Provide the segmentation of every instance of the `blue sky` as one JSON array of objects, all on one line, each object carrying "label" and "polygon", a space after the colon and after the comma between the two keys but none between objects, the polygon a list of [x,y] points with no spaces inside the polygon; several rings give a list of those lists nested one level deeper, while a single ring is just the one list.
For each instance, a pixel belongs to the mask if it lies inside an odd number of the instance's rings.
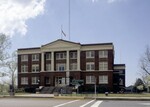
[{"label": "blue sky", "polygon": [[[102,43],[113,42],[115,49],[115,63],[119,64],[120,63],[126,63],[126,85],[132,85],[139,76],[138,72],[140,71],[139,62],[140,57],[144,52],[146,45],[150,45],[150,0],[71,0],[71,15],[70,40],[74,42],[87,43]],[[61,25],[63,25],[63,31],[68,35],[68,0],[33,0],[34,2],[29,1],[31,0],[1,0],[0,3],[3,7],[3,9],[1,5],[0,10],[8,9],[5,11],[7,12],[1,11],[0,12],[3,16],[0,15],[2,17],[0,20],[0,25],[3,25],[0,28],[1,32],[6,33],[11,36],[12,44],[12,51],[21,48],[34,47],[38,47],[42,45],[53,41],[61,38]],[[9,4],[11,7],[15,6],[15,9],[5,8]],[[69,41],[68,36],[62,38]],[[8,16],[14,16],[11,20]],[[4,18],[7,23],[4,24]],[[13,1],[13,5],[12,5],[10,1]],[[27,6],[30,9],[26,9]],[[15,14],[9,14],[13,12]],[[6,16],[5,13],[9,13]],[[16,25],[14,29],[14,24]],[[11,9],[11,11],[8,10]],[[15,10],[15,12],[12,11]]]}]

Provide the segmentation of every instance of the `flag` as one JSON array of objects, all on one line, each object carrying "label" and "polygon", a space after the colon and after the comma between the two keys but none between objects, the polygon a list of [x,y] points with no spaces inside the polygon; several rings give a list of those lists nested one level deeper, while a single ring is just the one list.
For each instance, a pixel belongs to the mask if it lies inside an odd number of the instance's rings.
[{"label": "flag", "polygon": [[65,37],[66,35],[62,29],[61,32]]}]

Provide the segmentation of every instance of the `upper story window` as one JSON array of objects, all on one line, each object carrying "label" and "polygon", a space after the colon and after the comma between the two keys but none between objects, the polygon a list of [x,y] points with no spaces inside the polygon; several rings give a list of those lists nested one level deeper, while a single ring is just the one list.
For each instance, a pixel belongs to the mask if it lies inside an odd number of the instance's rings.
[{"label": "upper story window", "polygon": [[70,52],[70,59],[77,59],[77,52]]},{"label": "upper story window", "polygon": [[99,76],[99,84],[108,84],[108,76],[106,75],[101,75],[103,76]]},{"label": "upper story window", "polygon": [[95,51],[86,51],[86,58],[94,58],[95,56]]},{"label": "upper story window", "polygon": [[51,60],[51,53],[46,53],[46,60]]},{"label": "upper story window", "polygon": [[99,58],[108,58],[108,51],[104,50],[103,51],[99,51]]},{"label": "upper story window", "polygon": [[33,66],[32,64],[32,72],[39,72],[39,65],[38,64],[34,64]]},{"label": "upper story window", "polygon": [[46,71],[50,71],[51,69],[51,64],[46,64]]},{"label": "upper story window", "polygon": [[33,54],[32,57],[32,61],[39,61],[39,54]]},{"label": "upper story window", "polygon": [[99,62],[99,70],[106,70],[104,71],[108,70],[108,62]]},{"label": "upper story window", "polygon": [[64,52],[60,53],[56,53],[56,58],[57,60],[62,59],[66,59],[66,53]]},{"label": "upper story window", "polygon": [[95,76],[86,76],[86,84],[95,84]]},{"label": "upper story window", "polygon": [[65,71],[66,69],[66,64],[64,63],[60,63],[62,64],[56,64],[56,70],[59,71]]},{"label": "upper story window", "polygon": [[21,73],[27,73],[28,71],[28,66],[26,65],[21,65]]},{"label": "upper story window", "polygon": [[77,63],[71,63],[70,66],[70,70],[77,70]]},{"label": "upper story window", "polygon": [[28,61],[28,55],[21,55],[21,61]]},{"label": "upper story window", "polygon": [[21,77],[21,85],[28,85],[28,77]]},{"label": "upper story window", "polygon": [[92,71],[90,70],[95,70],[95,66],[94,62],[87,62],[86,64],[86,68],[87,72],[88,70]]}]

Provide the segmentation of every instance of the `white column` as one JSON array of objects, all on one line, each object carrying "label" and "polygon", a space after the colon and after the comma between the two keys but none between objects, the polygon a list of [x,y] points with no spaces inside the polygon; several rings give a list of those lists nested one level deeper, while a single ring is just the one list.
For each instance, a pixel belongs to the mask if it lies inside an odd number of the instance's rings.
[{"label": "white column", "polygon": [[51,71],[54,71],[54,52],[51,52]]},{"label": "white column", "polygon": [[44,72],[44,52],[42,52],[41,57],[41,72]]},{"label": "white column", "polygon": [[66,61],[67,59],[66,67],[67,65],[66,74],[66,85],[69,85],[69,78],[70,74],[69,67],[70,63],[69,65],[69,51],[67,51],[67,55],[66,59],[67,57]]},{"label": "white column", "polygon": [[67,59],[66,67],[66,71],[69,71],[69,51],[67,51],[66,61]]},{"label": "white column", "polygon": [[80,71],[81,70],[80,67],[80,50],[77,50],[77,70]]}]

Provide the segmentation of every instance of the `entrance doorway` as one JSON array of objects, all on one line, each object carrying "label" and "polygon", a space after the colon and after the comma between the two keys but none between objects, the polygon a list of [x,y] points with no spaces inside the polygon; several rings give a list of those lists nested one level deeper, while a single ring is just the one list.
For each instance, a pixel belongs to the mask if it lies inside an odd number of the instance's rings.
[{"label": "entrance doorway", "polygon": [[61,77],[55,77],[55,86],[65,86],[65,78]]}]

